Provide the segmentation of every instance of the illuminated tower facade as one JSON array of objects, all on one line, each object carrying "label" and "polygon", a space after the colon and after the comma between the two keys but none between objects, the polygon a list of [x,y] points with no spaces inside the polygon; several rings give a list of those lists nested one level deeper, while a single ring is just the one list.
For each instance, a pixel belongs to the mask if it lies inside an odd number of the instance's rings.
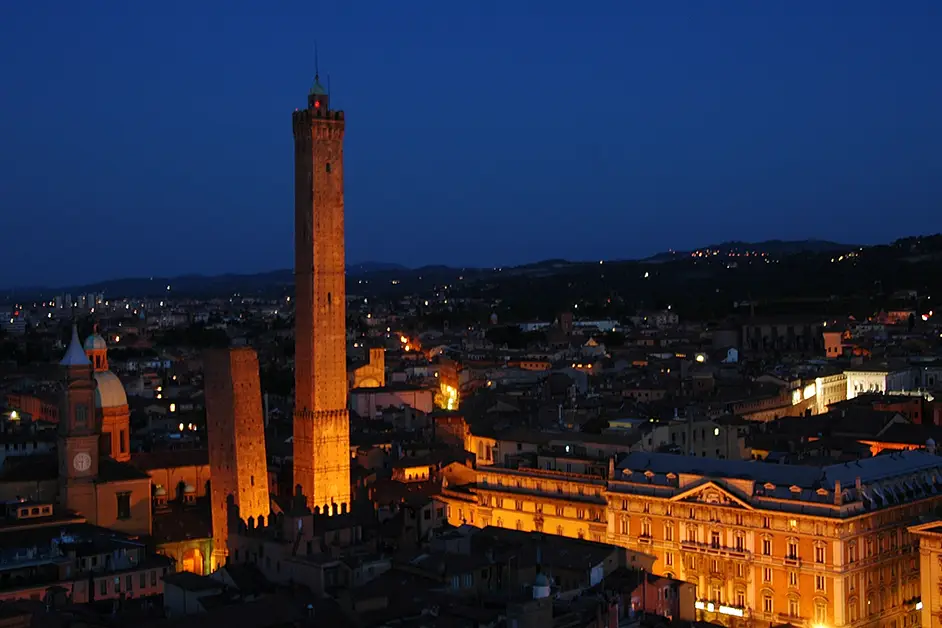
[{"label": "illuminated tower facade", "polygon": [[270,516],[270,503],[265,436],[257,354],[250,347],[208,350],[204,355],[205,391],[211,482],[214,568],[225,564],[228,553],[228,499],[231,495],[235,504],[239,507],[240,516],[245,520]]},{"label": "illuminated tower facade", "polygon": [[330,108],[329,96],[316,76],[305,108],[294,112],[292,117],[295,148],[295,298],[296,307],[295,350],[296,390],[293,438],[294,456],[294,483],[301,487],[310,507],[334,514],[350,506],[350,483],[349,415],[347,405],[343,159],[344,114]]}]

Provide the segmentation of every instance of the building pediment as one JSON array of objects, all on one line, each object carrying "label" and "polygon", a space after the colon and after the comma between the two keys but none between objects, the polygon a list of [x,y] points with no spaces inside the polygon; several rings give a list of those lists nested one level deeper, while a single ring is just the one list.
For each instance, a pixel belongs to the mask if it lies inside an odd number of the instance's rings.
[{"label": "building pediment", "polygon": [[728,489],[712,481],[708,481],[697,485],[678,494],[671,498],[671,501],[680,502],[706,504],[714,504],[720,506],[749,509],[754,509],[751,505],[740,497],[736,495]]}]

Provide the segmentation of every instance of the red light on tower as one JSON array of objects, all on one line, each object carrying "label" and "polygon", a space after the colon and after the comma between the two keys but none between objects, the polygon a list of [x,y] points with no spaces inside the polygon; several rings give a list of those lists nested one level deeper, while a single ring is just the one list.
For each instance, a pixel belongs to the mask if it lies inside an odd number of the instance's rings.
[{"label": "red light on tower", "polygon": [[314,102],[314,104],[315,108],[319,108],[321,105],[320,100]]}]

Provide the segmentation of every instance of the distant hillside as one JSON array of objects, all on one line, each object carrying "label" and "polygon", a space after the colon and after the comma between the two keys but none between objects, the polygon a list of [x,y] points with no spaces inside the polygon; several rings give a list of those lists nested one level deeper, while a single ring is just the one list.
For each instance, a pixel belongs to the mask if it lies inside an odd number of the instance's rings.
[{"label": "distant hillside", "polygon": [[697,249],[684,251],[672,251],[660,253],[645,259],[642,261],[656,262],[674,260],[692,255],[698,251],[718,251],[718,255],[724,255],[732,253],[763,253],[768,256],[777,258],[802,253],[844,252],[859,248],[857,245],[840,243],[822,240],[811,239],[795,241],[771,240],[759,242],[732,241],[701,247]]},{"label": "distant hillside", "polygon": [[[710,310],[717,313],[734,301],[778,297],[790,285],[796,299],[808,292],[828,297],[839,288],[865,295],[874,290],[891,293],[891,286],[925,291],[942,255],[942,235],[909,237],[887,245],[861,247],[821,240],[745,242],[732,241],[697,249],[702,252],[711,251],[710,256],[692,256],[696,251],[671,251],[641,260],[606,260],[604,264],[553,259],[514,267],[464,268],[434,265],[411,269],[394,263],[364,262],[348,266],[348,295],[397,298],[449,286],[450,293],[466,292],[470,298],[485,295],[493,301],[516,305],[515,315],[549,316],[573,303],[582,301],[581,314],[613,315],[611,308],[678,306],[688,300],[719,299],[728,303]],[[158,298],[167,294],[168,284],[174,297],[281,296],[293,293],[294,277],[292,268],[260,273],[117,279],[80,286],[8,290],[0,292],[0,303],[42,299],[68,292],[74,295],[101,291],[109,297]],[[746,253],[766,253],[766,260],[750,256],[731,260],[725,256]],[[852,251],[856,253],[843,264],[834,264],[831,259]],[[590,304],[605,294],[605,308]],[[770,257],[781,263],[764,264]]]},{"label": "distant hillside", "polygon": [[[80,285],[55,288],[37,287],[22,288],[0,292],[0,303],[8,299],[24,299],[41,298],[66,293],[75,295],[101,292],[112,297],[133,296],[143,298],[159,296],[167,293],[167,285],[171,288],[170,292],[175,295],[203,295],[218,296],[236,294],[248,295],[291,288],[294,283],[294,274],[291,268],[251,274],[238,274],[208,275],[192,274],[173,277],[123,278],[103,281]],[[369,274],[408,271],[406,267],[398,264],[372,261],[347,266],[347,276],[357,277]]]},{"label": "distant hillside", "polygon": [[370,261],[347,266],[347,274],[357,274],[384,271],[408,270],[408,268],[399,264],[384,262]]}]

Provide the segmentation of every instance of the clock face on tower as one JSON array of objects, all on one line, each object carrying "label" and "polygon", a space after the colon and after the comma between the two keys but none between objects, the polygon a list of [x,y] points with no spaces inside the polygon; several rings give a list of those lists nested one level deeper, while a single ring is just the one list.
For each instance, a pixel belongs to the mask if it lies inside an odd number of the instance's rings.
[{"label": "clock face on tower", "polygon": [[91,466],[92,461],[91,457],[88,453],[82,452],[75,455],[73,459],[73,466],[76,471],[83,472],[88,470]]}]

